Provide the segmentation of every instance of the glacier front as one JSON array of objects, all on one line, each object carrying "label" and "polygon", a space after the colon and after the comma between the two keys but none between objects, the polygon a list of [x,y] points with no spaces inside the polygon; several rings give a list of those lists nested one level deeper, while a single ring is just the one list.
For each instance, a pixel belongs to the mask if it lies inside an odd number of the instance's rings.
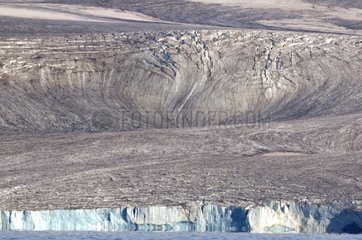
[{"label": "glacier front", "polygon": [[351,233],[355,234],[362,233],[362,212],[294,201],[275,201],[269,203],[245,208],[237,207],[229,207],[213,205],[192,204],[181,206],[154,206],[142,208],[136,207],[67,210],[21,211],[1,211],[0,225],[2,230],[29,231],[108,231],[112,232],[123,231],[139,231],[204,232],[241,232],[264,233],[305,233],[309,234],[338,233]]}]

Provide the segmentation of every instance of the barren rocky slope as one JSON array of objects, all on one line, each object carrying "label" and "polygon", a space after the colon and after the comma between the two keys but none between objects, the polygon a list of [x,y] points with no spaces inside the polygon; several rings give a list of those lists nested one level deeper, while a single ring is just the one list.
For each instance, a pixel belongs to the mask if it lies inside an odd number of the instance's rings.
[{"label": "barren rocky slope", "polygon": [[321,32],[358,34],[362,28],[362,3],[358,0],[345,0],[341,1],[331,0],[257,0],[253,1],[241,0],[160,0],[146,1],[124,0],[120,1],[114,0],[110,1],[66,0],[44,0],[45,3],[58,3],[77,4],[115,8],[140,12],[161,19],[180,23],[197,24],[222,27],[227,27],[249,29],[263,29],[285,31],[285,30],[294,31]]},{"label": "barren rocky slope", "polygon": [[[361,204],[361,116],[360,70],[361,66],[361,38],[348,36],[230,31],[195,31],[189,32],[145,33],[110,35],[90,35],[67,38],[1,38],[1,138],[1,209],[33,209],[115,207],[131,204],[140,206],[157,204],[174,205],[197,201],[219,204],[245,205],[249,203],[279,199],[297,199],[360,208]],[[111,133],[124,130],[138,130],[133,132]],[[96,131],[109,133],[79,133]]]},{"label": "barren rocky slope", "polygon": [[248,123],[260,121],[283,120],[321,116],[357,113],[361,111],[361,83],[360,79],[362,39],[357,37],[306,34],[215,31],[197,31],[193,32],[146,33],[111,35],[88,35],[71,38],[13,39],[1,39],[1,90],[0,132],[5,133],[30,132],[55,132],[117,130],[127,130],[137,128],[153,128]]},{"label": "barren rocky slope", "polygon": [[157,205],[176,206],[196,202],[219,204],[225,206],[235,205],[245,207],[252,204],[284,199],[291,200],[295,199],[340,207],[361,208],[361,173],[362,169],[361,154],[362,139],[361,134],[361,115],[350,115],[346,117],[318,119],[285,123],[272,123],[264,125],[248,125],[244,126],[136,131],[117,133],[103,133],[29,136],[5,136],[1,137],[0,210],[17,210],[66,209],[131,206],[150,206]]},{"label": "barren rocky slope", "polygon": [[[227,0],[223,1],[217,0],[154,0],[150,1],[138,0],[18,0],[14,1],[6,0],[0,0],[0,36],[6,36],[37,35],[42,36],[72,34],[81,33],[85,34],[98,33],[149,31],[189,30],[202,29],[223,29],[227,28],[240,29],[286,31],[347,34],[362,35],[362,10],[360,1],[310,0],[257,0],[253,1],[241,0]],[[129,12],[157,21],[141,21],[124,17]]]}]

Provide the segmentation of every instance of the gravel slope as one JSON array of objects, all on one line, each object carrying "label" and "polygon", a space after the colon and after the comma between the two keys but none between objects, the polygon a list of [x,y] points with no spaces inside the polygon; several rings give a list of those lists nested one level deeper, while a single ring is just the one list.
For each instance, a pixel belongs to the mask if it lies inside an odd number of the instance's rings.
[{"label": "gravel slope", "polygon": [[[361,20],[355,19],[361,8],[354,2],[316,2],[315,10],[298,11],[283,9],[246,8],[186,1],[64,1],[47,1],[49,3],[74,4],[119,9],[140,13],[165,22],[144,22],[90,15],[75,11],[72,15],[96,21],[50,20],[7,17],[0,18],[0,210],[49,209],[115,207],[131,205],[178,205],[198,201],[223,205],[246,205],[272,200],[295,199],[362,210],[361,179],[362,84],[360,70],[362,66],[362,39],[359,35]],[[327,3],[336,14],[345,13],[334,17],[319,16],[315,13],[326,8]],[[51,10],[64,14],[70,14],[69,5],[59,10]],[[17,3],[32,3],[32,10],[40,10],[40,5],[24,0]]]},{"label": "gravel slope", "polygon": [[[4,11],[2,15],[10,15],[11,11],[2,8],[17,8],[28,13],[23,13],[18,18],[13,18],[4,16],[0,17],[0,35],[4,36],[35,35],[54,35],[84,33],[104,33],[138,31],[188,30],[218,28],[248,29],[325,33],[332,33],[361,35],[362,10],[357,2],[343,1],[343,4],[330,1],[322,1],[316,2],[297,0],[289,1],[285,0],[271,1],[259,0],[255,1],[235,0],[224,1],[212,0],[197,0],[193,1],[179,0],[175,1],[163,0],[148,1],[132,0],[113,1],[99,0],[74,0],[13,1],[1,0],[0,5],[0,12]],[[151,18],[168,22],[166,23],[157,23],[144,25],[130,19],[122,21],[120,15],[125,15],[125,11],[129,11],[136,15],[141,15],[147,19]],[[65,15],[81,19],[73,22],[56,20],[58,15]],[[85,10],[91,7],[99,7],[108,9],[103,11],[102,17],[99,13]],[[53,21],[41,19],[41,16],[55,16]],[[102,23],[85,21],[85,19],[102,20]],[[30,14],[30,10],[39,12],[37,14]],[[34,16],[39,19],[26,20]],[[115,11],[119,16],[115,17]],[[78,8],[83,5],[83,9]]]},{"label": "gravel slope", "polygon": [[361,112],[360,103],[362,99],[360,75],[361,63],[361,38],[328,35],[227,31],[189,31],[191,32],[146,33],[111,35],[88,35],[66,38],[34,38],[26,40],[3,39],[0,75],[2,85],[0,99],[1,103],[0,133],[42,133],[84,131],[88,132],[129,130],[141,128],[194,127],[223,124],[231,124],[312,118],[318,116],[333,116]]}]

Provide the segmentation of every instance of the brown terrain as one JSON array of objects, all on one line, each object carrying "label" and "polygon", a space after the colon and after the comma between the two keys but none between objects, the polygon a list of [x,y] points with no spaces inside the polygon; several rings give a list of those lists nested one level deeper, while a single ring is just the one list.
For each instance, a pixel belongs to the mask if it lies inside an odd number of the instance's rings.
[{"label": "brown terrain", "polygon": [[152,1],[93,1],[40,1],[0,1],[0,210],[31,210],[163,205],[180,205],[192,202],[201,202],[241,206],[273,200],[304,200],[362,210],[362,78],[362,1],[295,0],[251,1],[238,0]]}]

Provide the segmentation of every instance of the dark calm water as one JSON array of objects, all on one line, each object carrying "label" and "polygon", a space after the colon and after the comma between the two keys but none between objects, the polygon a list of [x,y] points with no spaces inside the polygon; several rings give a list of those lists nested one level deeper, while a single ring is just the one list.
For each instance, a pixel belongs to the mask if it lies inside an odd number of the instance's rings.
[{"label": "dark calm water", "polygon": [[162,240],[177,240],[184,239],[207,240],[220,240],[224,239],[237,240],[273,240],[278,239],[303,240],[307,239],[320,240],[353,240],[362,239],[362,235],[297,235],[289,234],[283,235],[261,234],[230,233],[112,233],[90,232],[0,232],[0,239],[17,240],[15,239],[40,240],[44,240],[51,239],[58,240],[65,239],[84,240],[88,239],[93,240]]}]

